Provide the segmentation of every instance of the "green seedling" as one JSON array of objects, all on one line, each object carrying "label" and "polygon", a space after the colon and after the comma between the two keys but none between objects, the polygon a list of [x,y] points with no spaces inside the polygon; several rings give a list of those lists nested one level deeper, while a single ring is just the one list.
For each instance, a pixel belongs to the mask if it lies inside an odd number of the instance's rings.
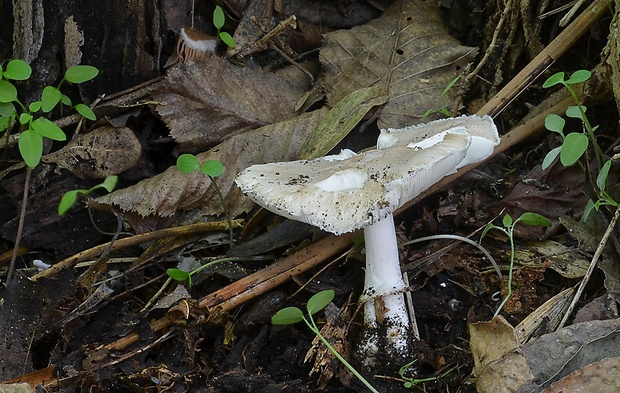
[{"label": "green seedling", "polygon": [[118,181],[118,176],[108,176],[103,182],[92,187],[88,189],[81,189],[71,190],[65,193],[62,197],[60,202],[58,206],[58,215],[61,216],[68,212],[72,208],[76,202],[78,197],[82,196],[86,197],[96,190],[100,189],[104,189],[108,192],[112,192],[115,188]]},{"label": "green seedling", "polygon": [[[568,107],[565,113],[567,117],[579,119],[582,123],[585,130],[583,133],[573,132],[565,135],[563,130],[565,125],[565,119],[555,114],[548,114],[545,119],[545,126],[548,130],[560,134],[563,140],[562,145],[551,150],[544,159],[542,166],[543,170],[549,167],[559,155],[560,161],[564,166],[574,165],[585,153],[591,142],[594,147],[597,157],[601,162],[604,155],[596,140],[594,133],[599,126],[592,126],[586,115],[587,108],[581,104],[573,86],[586,81],[592,76],[588,70],[578,70],[573,73],[567,80],[563,72],[555,73],[544,82],[543,87],[547,88],[558,85],[563,85],[570,93],[577,105]],[[618,208],[620,204],[613,199],[605,190],[611,164],[608,159],[602,166],[597,176],[596,184],[598,189],[598,197],[596,201],[590,199],[584,209],[582,220],[586,219],[593,209],[598,211],[601,206],[612,206]]]},{"label": "green seedling", "polygon": [[563,141],[561,146],[553,149],[545,156],[542,166],[543,170],[549,167],[558,156],[563,166],[570,166],[576,163],[585,153],[591,142],[595,148],[598,157],[603,157],[602,152],[596,141],[594,134],[598,126],[593,127],[589,121],[586,115],[587,108],[581,104],[573,86],[586,81],[592,76],[589,70],[577,70],[566,80],[564,72],[559,72],[549,77],[543,84],[543,88],[549,88],[558,85],[562,85],[568,90],[577,105],[568,107],[565,112],[566,117],[579,119],[583,124],[585,132],[573,132],[566,134],[564,133],[565,119],[555,114],[548,114],[545,119],[545,127],[550,131],[555,132],[561,135]]},{"label": "green seedling", "polygon": [[63,105],[74,109],[84,117],[91,120],[96,120],[96,116],[90,108],[83,104],[73,105],[70,98],[61,92],[60,88],[64,82],[78,84],[91,80],[98,75],[99,71],[93,66],[79,65],[68,68],[57,87],[47,86],[42,91],[41,99],[26,105],[19,99],[16,83],[29,79],[32,74],[32,69],[25,61],[14,59],[0,65],[0,132],[6,131],[6,143],[7,147],[11,131],[18,122],[19,130],[18,149],[27,167],[25,175],[24,190],[14,249],[6,279],[9,283],[14,269],[25,220],[29,184],[32,170],[39,165],[43,152],[43,144],[44,138],[57,141],[66,141],[66,136],[64,131],[51,121],[44,117],[60,104],[61,111]]},{"label": "green seedling", "polygon": [[181,269],[175,268],[171,268],[166,271],[169,277],[177,281],[183,282],[188,281],[188,285],[191,289],[192,283],[192,276],[209,267],[219,263],[231,261],[239,261],[242,259],[238,257],[228,257],[214,260],[199,267],[189,272]]},{"label": "green seedling", "polygon": [[511,216],[507,214],[503,217],[502,226],[497,226],[492,223],[487,224],[482,233],[480,239],[480,243],[490,230],[498,230],[504,233],[509,238],[510,244],[510,260],[508,280],[507,284],[508,288],[507,295],[499,306],[494,315],[494,317],[498,315],[512,294],[512,283],[514,263],[515,256],[514,233],[515,226],[519,223],[530,226],[550,226],[551,222],[546,218],[536,213],[526,212],[516,219],[513,220]]},{"label": "green seedling", "polygon": [[225,15],[223,10],[220,6],[216,6],[213,15],[213,23],[217,31],[217,37],[229,47],[234,49],[235,43],[233,37],[228,33],[221,30],[225,23]]},{"label": "green seedling", "polygon": [[224,170],[224,167],[220,161],[216,160],[209,160],[202,164],[201,165],[196,156],[189,154],[181,154],[177,160],[177,167],[182,173],[189,174],[198,170],[207,176],[208,176],[218,196],[221,205],[226,215],[229,227],[230,243],[231,248],[233,244],[233,233],[232,218],[228,209],[223,195],[215,180],[215,178],[223,174]]},{"label": "green seedling", "polygon": [[450,111],[447,109],[448,105],[445,101],[445,98],[447,94],[452,88],[460,78],[460,76],[455,77],[444,89],[440,95],[440,102],[443,106],[439,109],[427,109],[422,115],[422,119],[434,113],[440,113],[448,117],[452,116],[451,115]]},{"label": "green seedling", "polygon": [[417,361],[415,360],[407,364],[400,368],[399,373],[400,377],[400,381],[403,382],[404,387],[409,389],[414,387],[422,383],[426,382],[430,382],[437,381],[442,378],[448,375],[452,372],[457,369],[457,366],[453,367],[440,375],[435,377],[421,378],[415,378],[406,376],[405,374],[410,367]]},{"label": "green seedling", "polygon": [[202,164],[198,161],[197,157],[191,154],[183,154],[178,157],[177,162],[177,168],[182,172],[188,174],[198,170],[213,180],[215,178],[220,176],[224,172],[224,168],[220,161],[214,160],[209,160]]},{"label": "green seedling", "polygon": [[606,191],[607,181],[610,169],[613,161],[609,160],[604,163],[601,170],[597,176],[596,184],[598,189],[598,199],[595,201],[589,199],[584,210],[582,217],[582,221],[585,221],[593,209],[594,210],[598,211],[601,206],[610,206],[616,208],[620,208],[620,203],[616,202]]},{"label": "green seedling", "polygon": [[67,140],[63,130],[38,113],[46,114],[50,112],[60,104],[72,108],[89,120],[96,120],[96,116],[90,108],[84,104],[72,105],[71,99],[61,92],[60,88],[64,82],[79,84],[90,80],[97,76],[99,71],[95,67],[83,65],[72,66],[68,69],[57,87],[47,86],[42,91],[41,99],[26,105],[19,100],[17,89],[13,83],[29,79],[32,73],[31,67],[22,60],[15,59],[8,62],[4,68],[0,65],[0,131],[10,130],[17,121],[20,125],[20,133],[18,145],[21,156],[28,167],[34,168],[39,164],[43,150],[43,138],[59,141]]},{"label": "green seedling", "polygon": [[272,325],[291,325],[303,321],[314,334],[316,334],[323,343],[341,363],[351,371],[371,392],[378,393],[378,391],[340,354],[327,340],[321,333],[314,320],[313,315],[322,310],[333,300],[335,293],[333,290],[324,290],[312,296],[308,301],[306,306],[307,316],[297,307],[287,307],[278,311],[271,319]]}]

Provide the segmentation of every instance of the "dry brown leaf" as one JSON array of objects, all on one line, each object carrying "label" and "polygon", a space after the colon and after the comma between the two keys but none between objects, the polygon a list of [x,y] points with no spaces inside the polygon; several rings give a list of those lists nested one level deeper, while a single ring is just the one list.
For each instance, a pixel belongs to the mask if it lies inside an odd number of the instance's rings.
[{"label": "dry brown leaf", "polygon": [[[297,158],[302,144],[328,111],[324,109],[304,114],[296,118],[260,128],[231,138],[207,152],[196,155],[201,162],[209,160],[220,160],[226,169],[216,181],[226,201],[228,210],[235,216],[249,209],[254,204],[248,199],[243,197],[242,193],[234,184],[234,176],[250,165],[278,161],[289,161]],[[130,187],[96,198],[98,203],[118,206],[124,211],[136,212],[142,216],[157,215],[165,217],[173,215],[179,210],[202,208],[206,214],[221,214],[223,211],[211,182],[206,176],[198,171],[186,176],[174,166],[164,172]]]},{"label": "dry brown leaf", "polygon": [[585,178],[584,171],[577,167],[566,167],[556,164],[543,172],[539,164],[535,167],[515,185],[511,191],[491,210],[492,214],[498,214],[504,210],[513,217],[517,217],[526,212],[538,213],[549,219],[552,223],[552,227],[548,229],[538,226],[530,226],[520,225],[515,228],[515,235],[522,239],[539,239],[542,235],[548,236],[556,232],[560,225],[559,218],[571,215],[576,218],[580,217],[583,208],[586,204],[587,198],[583,191]]},{"label": "dry brown leaf", "polygon": [[[539,258],[544,257],[545,261],[545,265],[552,269],[564,277],[573,279],[583,277],[587,271],[590,261],[584,257],[577,248],[566,246],[560,242],[548,239],[543,241],[528,242],[528,246],[538,254],[533,258]],[[528,260],[524,258],[521,260]]]},{"label": "dry brown leaf", "polygon": [[141,145],[134,133],[129,128],[123,127],[118,128],[107,126],[98,128],[87,134],[80,135],[72,140],[68,145],[59,150],[44,157],[42,161],[46,163],[52,163],[70,171],[78,178],[103,178],[120,173],[134,166],[139,160],[141,153]]},{"label": "dry brown leaf", "polygon": [[617,292],[613,293],[607,293],[594,299],[579,309],[575,316],[574,323],[584,322],[594,320],[603,320],[620,318],[620,314],[618,305],[620,302],[620,293]]},{"label": "dry brown leaf", "polygon": [[[620,356],[620,319],[601,321],[590,321],[569,326],[551,334],[544,335],[537,339],[530,342],[523,347],[523,352],[536,376],[535,382],[536,388],[546,387],[554,381],[559,380],[573,371],[604,358],[616,357]],[[529,386],[524,386],[521,391],[531,391]]]},{"label": "dry brown leaf", "polygon": [[575,371],[559,381],[553,384],[542,393],[607,393],[620,391],[620,358],[609,358],[588,365],[580,369]]},{"label": "dry brown leaf", "polygon": [[[501,315],[488,322],[469,324],[470,345],[474,362],[474,372],[476,376],[476,386],[479,392],[514,392],[516,388],[533,377],[522,355],[518,350],[520,345],[518,337],[514,329]],[[501,362],[508,357],[513,368],[511,371],[513,378],[508,380],[505,372],[501,366]]]},{"label": "dry brown leaf", "polygon": [[156,109],[170,129],[170,133],[183,151],[200,152],[232,136],[295,116],[295,105],[306,89],[307,76],[300,72],[286,75],[267,73],[246,67],[242,69],[215,55],[202,62],[190,64],[182,64],[170,70],[162,87],[154,96],[153,100],[161,104]]},{"label": "dry brown leaf", "polygon": [[[539,337],[522,346],[516,346],[515,333],[507,323],[501,323],[501,328],[497,328],[498,322],[496,318],[489,322],[470,325],[471,345],[475,363],[476,386],[479,393],[517,392],[521,393],[542,391],[556,381],[560,380],[574,371],[606,358],[616,358],[620,356],[620,321],[617,319],[579,323]],[[588,383],[606,384],[605,380],[591,381]],[[600,374],[595,374],[592,378],[605,378]],[[497,345],[499,349],[491,349]]]},{"label": "dry brown leaf", "polygon": [[449,95],[443,104],[440,100],[440,95],[445,88],[473,59],[477,50],[463,46],[454,38],[450,36],[440,17],[439,9],[435,2],[416,0],[401,0],[395,2],[381,17],[361,26],[327,34],[320,55],[326,74],[325,88],[329,105],[334,105],[353,91],[372,86],[383,87],[390,95],[388,103],[378,110],[378,124],[380,128],[398,128],[420,122],[422,114],[428,109],[438,109],[452,102]]},{"label": "dry brown leaf", "polygon": [[237,56],[241,57],[246,56],[259,51],[265,50],[267,46],[266,44],[261,45],[256,42],[265,36],[266,32],[261,29],[258,24],[268,31],[274,27],[273,8],[271,1],[265,0],[252,0],[244,11],[240,21],[235,30],[234,35],[235,47],[227,50],[227,57]]}]

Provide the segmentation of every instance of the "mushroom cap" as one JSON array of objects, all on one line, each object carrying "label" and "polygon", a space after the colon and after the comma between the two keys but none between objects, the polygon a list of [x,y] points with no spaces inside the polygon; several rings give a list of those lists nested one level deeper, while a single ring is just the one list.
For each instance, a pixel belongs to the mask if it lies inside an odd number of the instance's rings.
[{"label": "mushroom cap", "polygon": [[463,125],[443,130],[413,142],[398,141],[388,148],[367,151],[358,155],[346,150],[339,154],[316,159],[257,165],[247,168],[237,176],[236,182],[240,189],[258,204],[275,213],[292,219],[308,223],[335,234],[341,234],[365,227],[391,214],[402,205],[427,189],[448,174],[453,173],[466,156],[474,138]]},{"label": "mushroom cap", "polygon": [[186,26],[181,30],[179,39],[183,40],[187,48],[195,50],[199,52],[215,52],[216,48],[217,41],[216,37],[206,34],[199,30],[193,28],[189,26]]},{"label": "mushroom cap", "polygon": [[206,34],[189,26],[184,26],[179,34],[176,47],[164,66],[165,69],[180,62],[189,63],[206,58],[216,51],[217,42],[217,38]]},{"label": "mushroom cap", "polygon": [[472,136],[472,142],[465,158],[457,167],[458,168],[477,162],[481,161],[491,155],[495,147],[499,142],[499,137],[497,129],[491,117],[487,115],[482,116],[474,115],[464,115],[460,117],[441,119],[429,123],[410,126],[399,129],[395,129],[391,128],[383,130],[377,140],[377,149],[385,148],[398,145],[400,146],[424,143],[423,141],[433,140],[443,133],[456,128],[463,127],[468,134]]}]

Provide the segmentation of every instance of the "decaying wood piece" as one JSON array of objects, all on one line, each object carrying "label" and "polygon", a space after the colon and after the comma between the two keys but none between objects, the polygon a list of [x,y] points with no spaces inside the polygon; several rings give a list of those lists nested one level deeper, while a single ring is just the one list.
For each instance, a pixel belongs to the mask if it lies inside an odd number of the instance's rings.
[{"label": "decaying wood piece", "polygon": [[610,27],[610,33],[608,37],[608,41],[606,46],[603,50],[603,58],[602,65],[608,70],[607,77],[604,79],[606,83],[611,85],[616,103],[617,110],[620,114],[620,8],[616,6],[614,15]]},{"label": "decaying wood piece", "polygon": [[106,2],[104,8],[98,0],[86,0],[78,2],[69,2],[57,0],[3,0],[3,27],[0,32],[2,58],[20,58],[30,64],[35,71],[29,81],[20,85],[20,94],[29,102],[40,99],[40,86],[57,84],[67,68],[77,62],[94,66],[103,71],[99,76],[89,83],[78,86],[72,93],[79,90],[81,101],[89,103],[101,94],[118,91],[160,75],[161,71],[160,57],[165,47],[172,48],[173,43],[168,41],[168,31],[180,29],[179,23],[187,23],[187,11],[191,5],[190,0],[178,1],[144,1]]},{"label": "decaying wood piece", "polygon": [[44,21],[43,0],[13,0],[13,17],[14,21],[13,30],[13,57],[21,59],[29,63],[37,57],[43,41],[44,31]]}]

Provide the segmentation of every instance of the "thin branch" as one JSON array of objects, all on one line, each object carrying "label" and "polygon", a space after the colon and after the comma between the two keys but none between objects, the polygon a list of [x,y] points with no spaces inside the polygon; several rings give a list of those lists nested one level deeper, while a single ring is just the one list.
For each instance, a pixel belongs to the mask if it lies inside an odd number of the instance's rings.
[{"label": "thin branch", "polygon": [[25,175],[24,185],[24,189],[21,207],[20,215],[16,237],[9,269],[7,275],[6,281],[7,285],[8,285],[12,277],[15,267],[16,260],[19,252],[19,248],[23,232],[27,206],[27,202],[29,190],[30,181],[32,169],[29,167],[27,167]]},{"label": "thin branch", "polygon": [[567,309],[565,314],[558,327],[558,330],[564,326],[581,296],[594,270],[608,240],[615,226],[617,221],[620,217],[620,207],[615,212],[615,213],[604,234],[596,250],[588,269],[581,282],[575,294],[571,303]]}]

